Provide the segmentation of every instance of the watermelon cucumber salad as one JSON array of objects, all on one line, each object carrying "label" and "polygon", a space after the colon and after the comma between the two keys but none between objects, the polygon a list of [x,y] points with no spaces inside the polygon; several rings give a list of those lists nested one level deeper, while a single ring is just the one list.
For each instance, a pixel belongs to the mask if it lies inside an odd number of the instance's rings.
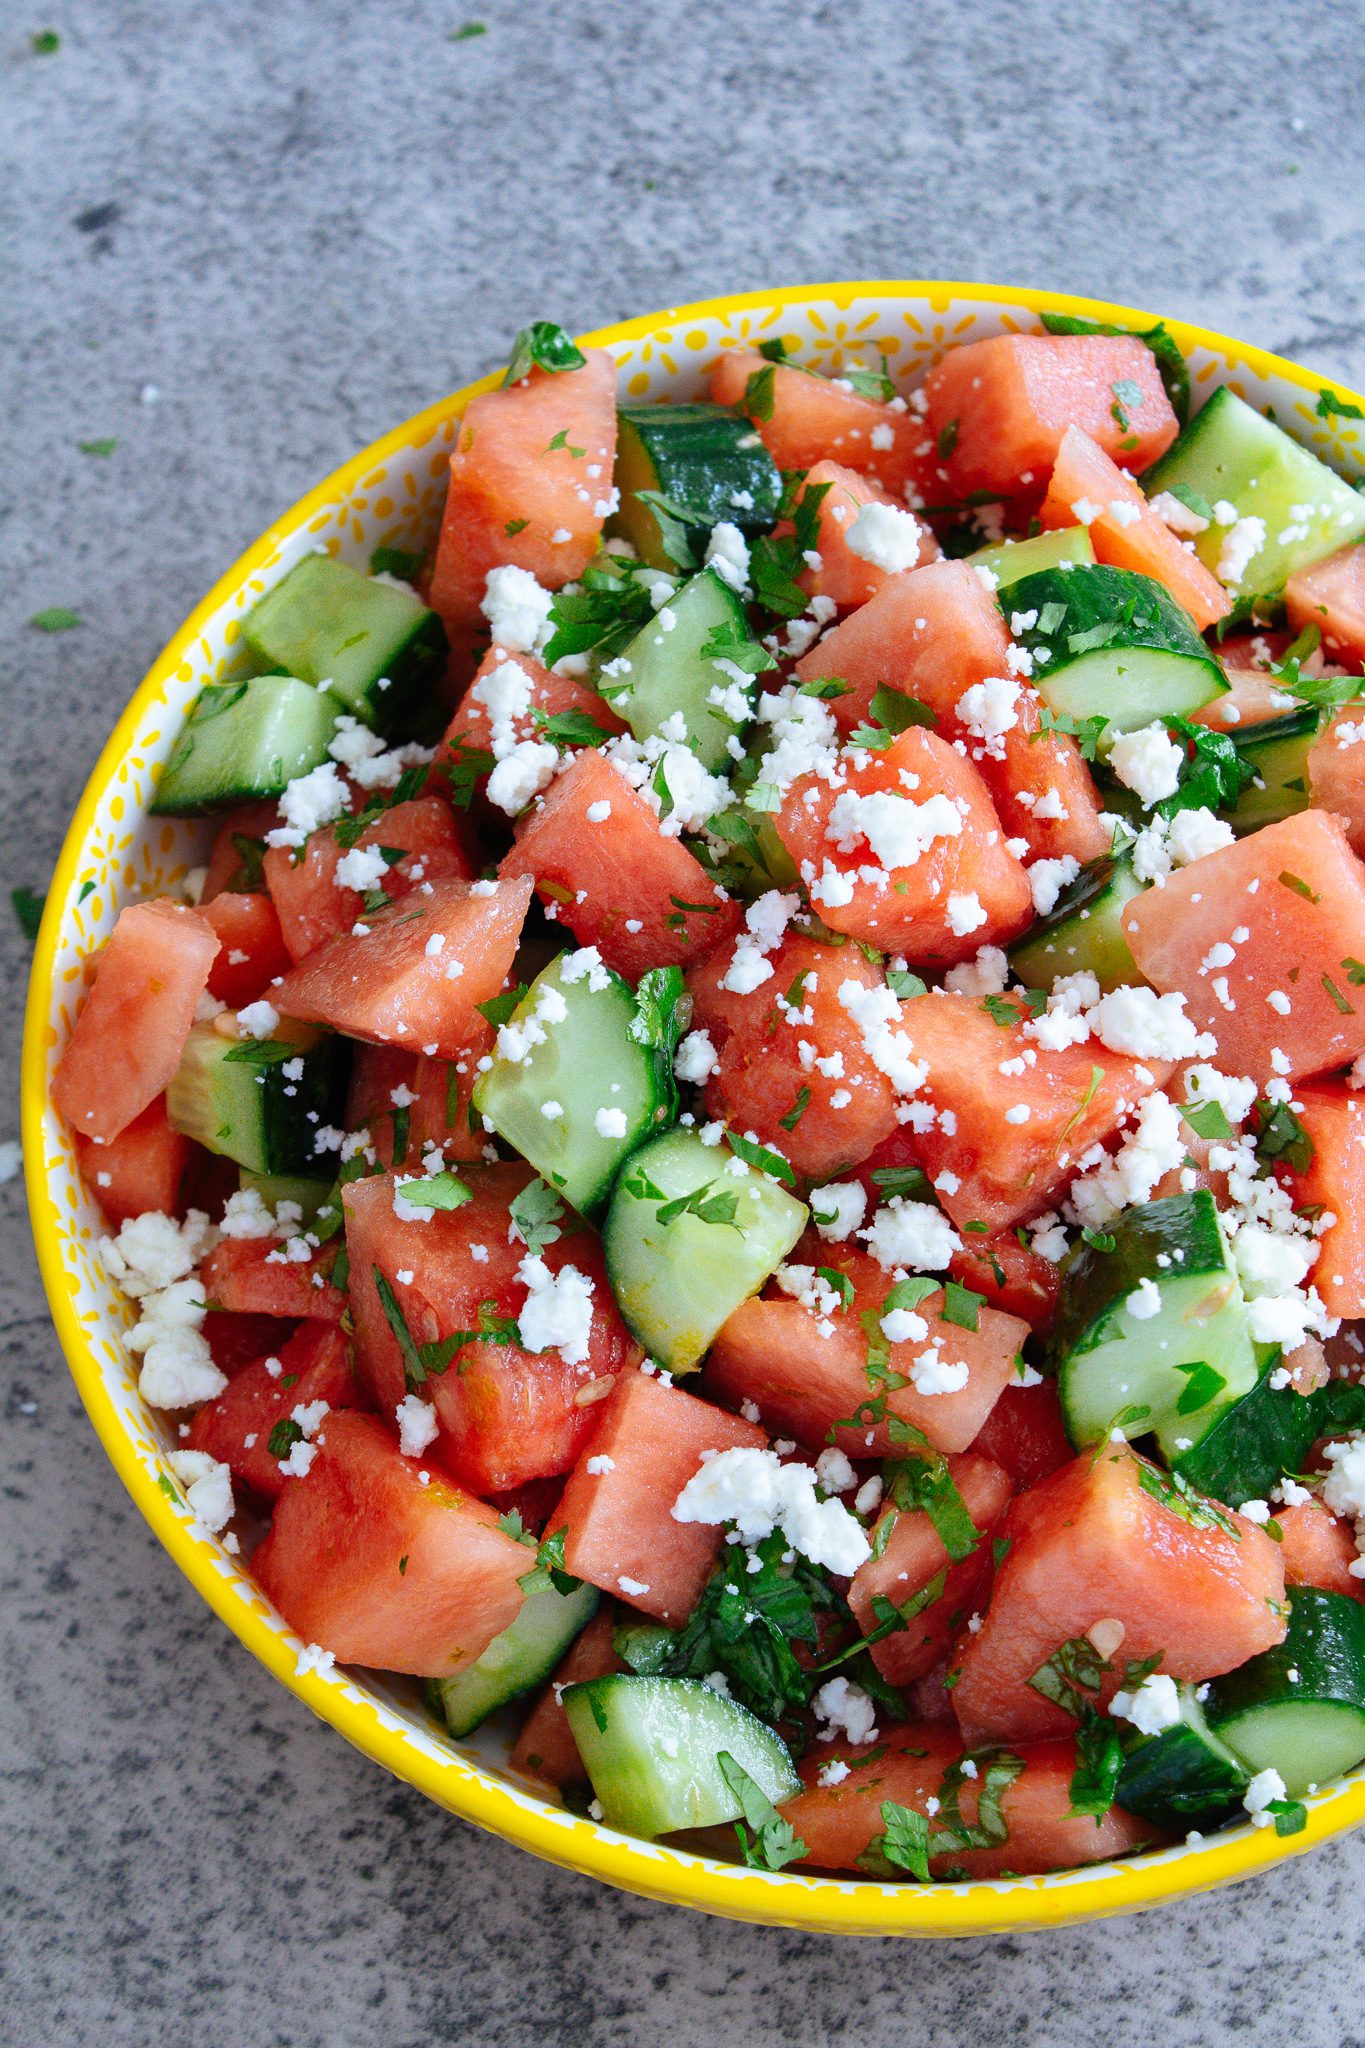
[{"label": "watermelon cucumber salad", "polygon": [[537,322],[458,428],[440,539],[426,558],[378,549],[366,575],[321,549],[298,560],[244,619],[237,664],[197,699],[159,778],[155,812],[211,819],[212,854],[178,899],[130,902],[103,950],[52,1089],[110,1229],[102,1255],[131,1301],[143,1399],[169,1414],[176,1491],[252,1572],[305,1645],[299,1671],[340,1662],[412,1675],[455,1738],[516,1703],[515,1769],[578,1812],[753,1862],[924,1881],[1064,1869],[1247,1820],[1293,1834],[1311,1795],[1365,1758],[1365,1345],[1365,498],[1226,388],[1195,411],[1172,338],[1062,319],[951,349],[913,390],[876,366],[816,375],[775,341],[718,355],[708,403],[619,405],[613,359]]}]

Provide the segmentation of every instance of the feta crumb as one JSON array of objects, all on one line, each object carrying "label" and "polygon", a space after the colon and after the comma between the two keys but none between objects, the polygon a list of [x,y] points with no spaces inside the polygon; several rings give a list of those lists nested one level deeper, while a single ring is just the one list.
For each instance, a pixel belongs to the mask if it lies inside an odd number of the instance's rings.
[{"label": "feta crumb", "polygon": [[493,644],[512,652],[538,652],[547,644],[552,631],[548,617],[553,600],[552,593],[542,588],[529,570],[512,565],[502,565],[487,572],[485,594],[479,606],[489,624]]},{"label": "feta crumb", "polygon": [[866,1212],[867,1193],[860,1181],[827,1183],[812,1191],[810,1201],[812,1218],[821,1239],[826,1242],[843,1242],[859,1227]]},{"label": "feta crumb", "polygon": [[1273,1825],[1275,1816],[1268,1810],[1272,1803],[1287,1799],[1287,1790],[1279,1773],[1273,1768],[1269,1768],[1252,1777],[1244,1795],[1243,1806],[1257,1828]]},{"label": "feta crumb", "polygon": [[819,1731],[819,1740],[832,1741],[842,1730],[853,1744],[860,1745],[876,1740],[878,1731],[875,1725],[876,1706],[866,1692],[846,1677],[840,1676],[827,1681],[811,1699],[812,1710],[817,1718],[828,1723],[828,1727]]},{"label": "feta crumb", "polygon": [[1180,771],[1185,759],[1185,749],[1172,739],[1164,724],[1156,721],[1145,727],[1116,735],[1110,753],[1110,766],[1120,781],[1137,795],[1146,808],[1174,794],[1179,784]]},{"label": "feta crumb", "polygon": [[187,1503],[197,1521],[208,1533],[217,1534],[227,1526],[235,1511],[230,1467],[201,1451],[186,1450],[171,1452],[166,1459],[172,1473],[185,1486]]},{"label": "feta crumb", "polygon": [[1175,1680],[1167,1674],[1153,1673],[1147,1676],[1133,1692],[1122,1691],[1114,1695],[1109,1711],[1114,1717],[1127,1720],[1144,1735],[1156,1735],[1181,1720],[1179,1693]]},{"label": "feta crumb", "polygon": [[850,1575],[872,1554],[866,1535],[856,1520],[837,1499],[816,1499],[817,1473],[802,1463],[783,1464],[774,1451],[736,1446],[706,1460],[681,1492],[670,1511],[677,1522],[718,1526],[731,1521],[744,1544],[753,1546],[780,1528],[793,1549],[842,1576]]},{"label": "feta crumb", "polygon": [[408,1394],[396,1405],[395,1416],[400,1434],[400,1452],[405,1457],[416,1459],[421,1457],[439,1433],[439,1423],[434,1407],[414,1394]]},{"label": "feta crumb", "polygon": [[913,513],[875,501],[869,501],[861,507],[845,537],[848,549],[863,560],[890,573],[895,573],[913,568],[919,560],[921,537],[920,527]]}]

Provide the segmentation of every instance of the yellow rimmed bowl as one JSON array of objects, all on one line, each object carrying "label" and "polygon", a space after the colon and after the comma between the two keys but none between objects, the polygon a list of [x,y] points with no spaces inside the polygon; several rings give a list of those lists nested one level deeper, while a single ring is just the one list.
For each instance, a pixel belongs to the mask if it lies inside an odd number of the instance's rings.
[{"label": "yellow rimmed bowl", "polygon": [[[439,526],[447,460],[467,401],[500,380],[491,376],[435,404],[352,459],[273,525],[220,580],[158,657],[115,729],[86,788],[58,859],[35,952],[22,1061],[24,1155],[34,1234],[55,1326],[81,1396],[119,1476],[177,1565],[256,1658],[364,1754],[456,1814],[546,1859],[635,1893],[737,1919],[824,1932],[929,1937],[1048,1927],[1139,1910],[1251,1875],[1365,1820],[1365,1768],[1310,1799],[1307,1829],[1288,1840],[1246,1824],[1211,1839],[1054,1876],[924,1886],[741,1868],[666,1844],[648,1844],[562,1810],[509,1768],[510,1736],[495,1722],[461,1743],[439,1731],[410,1682],[360,1671],[296,1672],[302,1644],[233,1556],[195,1525],[165,1464],[173,1444],[164,1419],[142,1406],[125,1337],[136,1315],[105,1274],[96,1250],[105,1226],[77,1171],[71,1138],[48,1099],[52,1074],[93,976],[93,960],[125,902],[172,890],[206,853],[207,825],[147,817],[156,779],[192,701],[232,663],[243,615],[305,553],[319,546],[364,570],[375,546],[423,551]],[[706,371],[721,350],[779,336],[811,367],[837,374],[848,358],[871,365],[880,351],[905,392],[951,347],[1006,332],[1040,332],[1043,309],[1143,329],[1154,315],[1055,294],[943,282],[907,281],[824,285],[710,301],[621,324],[585,338],[615,355],[623,397],[686,400],[705,394]],[[1289,361],[1181,322],[1166,322],[1188,363],[1196,406],[1220,383],[1276,419],[1353,482],[1365,475],[1365,444],[1350,419],[1323,419],[1315,408],[1321,382]]]}]

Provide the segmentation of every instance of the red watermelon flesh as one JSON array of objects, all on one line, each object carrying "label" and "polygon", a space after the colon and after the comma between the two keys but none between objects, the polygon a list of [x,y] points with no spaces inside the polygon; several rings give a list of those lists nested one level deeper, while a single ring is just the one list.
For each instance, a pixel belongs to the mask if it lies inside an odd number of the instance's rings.
[{"label": "red watermelon flesh", "polygon": [[345,1113],[347,1129],[353,1131],[369,1124],[373,1136],[377,1127],[392,1116],[394,1090],[413,1093],[420,1054],[393,1045],[374,1045],[358,1042],[354,1049]]},{"label": "red watermelon flesh", "polygon": [[1365,729],[1365,706],[1353,703],[1332,717],[1308,750],[1307,765],[1312,807],[1336,814],[1341,821],[1353,851],[1360,857],[1365,855],[1365,744],[1359,736]]},{"label": "red watermelon flesh", "polygon": [[1351,1564],[1360,1561],[1351,1523],[1331,1513],[1319,1501],[1313,1499],[1280,1509],[1274,1518],[1281,1532],[1281,1551],[1287,1588],[1302,1585],[1319,1588],[1359,1600],[1365,1599],[1365,1581],[1349,1572]]},{"label": "red watermelon flesh", "polygon": [[[811,466],[800,496],[825,484],[829,487],[819,505],[819,527],[813,551],[820,557],[820,567],[808,562],[795,579],[808,597],[827,596],[842,610],[853,609],[873,596],[895,572],[875,564],[849,546],[848,536],[864,504],[884,504],[906,513],[906,505],[872,479],[827,458]],[[922,563],[939,557],[940,548],[931,528],[920,521],[918,561]],[[794,530],[790,521],[782,521],[774,530],[780,538]]]},{"label": "red watermelon flesh", "polygon": [[[652,808],[596,750],[587,749],[555,780],[517,827],[517,842],[499,866],[502,878],[530,877],[547,906],[583,945],[596,945],[606,965],[633,982],[652,967],[687,963],[731,936],[739,923],[740,907],[724,898],[677,838],[664,836]],[[610,810],[590,819],[604,802]]]},{"label": "red watermelon flesh", "polygon": [[[803,1862],[811,1868],[855,1870],[860,1855],[886,1831],[880,1807],[887,1800],[928,1816],[932,1827],[943,1828],[944,1773],[961,1757],[961,1739],[934,1723],[911,1723],[881,1729],[874,1749],[854,1747],[843,1740],[812,1744],[798,1766],[807,1789],[780,1809],[808,1850]],[[999,1848],[966,1850],[955,1847],[931,1859],[929,1869],[937,1877],[957,1868],[977,1879],[1012,1873],[1025,1876],[1109,1860],[1162,1837],[1148,1824],[1113,1806],[1097,1825],[1093,1816],[1072,1814],[1070,1785],[1078,1763],[1072,1738],[1015,1746],[1023,1770],[1002,1793],[999,1804],[1009,1837]],[[957,1788],[958,1810],[965,1825],[974,1826],[987,1759],[978,1766],[978,1779],[965,1778]],[[829,1788],[819,1784],[821,1770],[837,1760],[848,1764],[849,1775]]]},{"label": "red watermelon flesh", "polygon": [[1230,1671],[1284,1638],[1284,1571],[1279,1549],[1256,1524],[1219,1508],[1216,1517],[1192,1511],[1169,1479],[1126,1447],[1106,1445],[1098,1457],[1093,1448],[1015,1501],[1001,1527],[1012,1546],[999,1567],[982,1630],[961,1638],[953,1702],[966,1741],[1020,1741],[1070,1732],[1072,1717],[1031,1686],[1029,1680],[1064,1642],[1085,1635],[1101,1620],[1117,1620],[1125,1630],[1115,1669],[1103,1682],[1103,1703],[1118,1689],[1123,1663],[1160,1654],[1159,1670],[1195,1683]]},{"label": "red watermelon flesh", "polygon": [[[1056,1192],[1076,1175],[1076,1161],[1089,1146],[1112,1135],[1126,1109],[1164,1081],[1173,1063],[1149,1057],[1142,1063],[1108,1050],[1097,1040],[1048,1051],[1024,1035],[1023,1022],[1002,1027],[975,998],[942,991],[901,1004],[898,1025],[916,1062],[927,1062],[929,1071],[920,1093],[940,1108],[951,1110],[955,1128],[945,1132],[941,1120],[916,1134],[916,1147],[944,1207],[961,1230],[982,1220],[997,1232],[1045,1209]],[[1008,1122],[1008,1111],[1022,1105],[1031,1112],[1025,1121]],[[1024,1060],[1021,1072],[1001,1072]],[[1138,1064],[1152,1079],[1139,1081]]]},{"label": "red watermelon flesh", "polygon": [[[718,1557],[723,1540],[721,1528],[673,1520],[671,1507],[703,1462],[703,1451],[767,1447],[765,1431],[652,1376],[630,1371],[600,1409],[597,1429],[569,1480],[551,1525],[566,1528],[564,1552],[567,1571],[625,1599],[631,1606],[677,1628],[691,1613]],[[606,1470],[588,1471],[588,1464],[604,1457],[613,1461]]]},{"label": "red watermelon flesh", "polygon": [[1016,1380],[1006,1386],[975,1439],[971,1449],[1003,1467],[1018,1492],[1034,1486],[1072,1461],[1074,1453],[1063,1424],[1056,1380],[1045,1379],[1035,1386],[1024,1386]]},{"label": "red watermelon flesh", "polygon": [[769,364],[757,351],[740,348],[722,353],[711,370],[711,394],[716,404],[736,407],[744,402],[751,377],[762,376],[771,389],[771,414],[765,419],[752,412],[753,425],[779,469],[808,468],[825,458],[858,473],[874,477],[895,499],[925,502],[920,486],[927,481],[932,448],[917,415],[841,387],[835,380],[789,366]]},{"label": "red watermelon flesh", "polygon": [[1290,642],[1287,634],[1266,631],[1229,636],[1216,650],[1229,682],[1229,689],[1188,714],[1190,721],[1216,731],[1236,732],[1245,726],[1282,716],[1298,707],[1299,701],[1279,687],[1278,679],[1268,672],[1272,663],[1281,660]]},{"label": "red watermelon flesh", "polygon": [[514,878],[490,884],[441,879],[388,909],[366,915],[361,933],[352,930],[331,940],[293,968],[270,998],[281,1014],[324,1025],[362,1039],[457,1059],[481,1027],[476,1006],[500,992],[514,957],[531,890],[530,881]]},{"label": "red watermelon flesh", "polygon": [[588,685],[551,671],[527,652],[509,654],[491,646],[457,707],[436,756],[436,767],[455,761],[463,751],[490,752],[493,738],[493,723],[486,697],[492,693],[491,680],[505,664],[511,661],[530,685],[528,711],[511,720],[517,741],[535,739],[538,728],[534,713],[540,712],[546,719],[574,711],[588,716],[608,734],[618,734],[628,729],[606,700]]},{"label": "red watermelon flesh", "polygon": [[230,1379],[264,1356],[277,1356],[299,1324],[292,1318],[278,1318],[264,1314],[209,1310],[202,1325],[202,1333],[209,1344],[215,1365]]},{"label": "red watermelon flesh", "polygon": [[[1020,862],[1009,852],[984,780],[973,766],[933,733],[911,726],[883,752],[844,755],[841,786],[835,788],[815,774],[794,781],[774,822],[778,835],[809,886],[815,909],[831,928],[919,964],[949,964],[974,957],[981,946],[1008,942],[1024,930],[1033,917],[1031,890]],[[957,832],[939,831],[922,853],[913,845],[902,859],[895,850],[904,840],[900,815],[908,828],[921,808],[956,814]],[[881,805],[860,812],[841,830],[850,800],[881,798]]]},{"label": "red watermelon flesh", "polygon": [[614,1602],[605,1599],[592,1619],[576,1637],[534,1705],[511,1753],[511,1766],[556,1787],[587,1780],[587,1773],[559,1698],[563,1687],[627,1669],[614,1652],[612,1637],[616,1613]]},{"label": "red watermelon flesh", "polygon": [[1145,575],[1161,583],[1202,631],[1226,616],[1232,607],[1227,592],[1191,549],[1151,510],[1140,487],[1082,428],[1072,425],[1064,433],[1038,520],[1045,531],[1070,527],[1080,520],[1088,529],[1097,562]]},{"label": "red watermelon flesh", "polygon": [[232,1010],[243,1008],[267,993],[272,982],[287,971],[292,962],[282,934],[278,913],[268,894],[223,892],[201,905],[199,913],[219,938],[220,950],[213,963],[208,980],[208,993]]},{"label": "red watermelon flesh", "polygon": [[196,1149],[191,1141],[173,1128],[168,1121],[164,1094],[159,1094],[116,1136],[102,1146],[78,1133],[73,1134],[78,1168],[109,1222],[117,1229],[123,1221],[151,1211],[169,1215],[184,1215],[186,1178]]},{"label": "red watermelon flesh", "polygon": [[352,1370],[349,1344],[337,1324],[304,1321],[275,1355],[259,1356],[234,1376],[225,1392],[198,1410],[191,1423],[187,1445],[230,1465],[234,1480],[263,1496],[277,1499],[290,1478],[280,1471],[281,1456],[271,1455],[270,1434],[298,1408],[324,1400],[332,1411],[366,1406]]},{"label": "red watermelon flesh", "polygon": [[965,1238],[962,1249],[953,1255],[950,1268],[953,1279],[979,1293],[993,1306],[1027,1320],[1040,1337],[1050,1334],[1060,1288],[1059,1265],[1021,1244],[1011,1230],[987,1234],[975,1232]]},{"label": "red watermelon flesh", "polygon": [[516,1581],[527,1572],[528,1550],[499,1529],[495,1512],[450,1483],[440,1471],[401,1456],[394,1433],[370,1416],[352,1412],[327,1417],[314,1442],[318,1450],[307,1475],[284,1488],[269,1534],[254,1556],[254,1570],[266,1594],[304,1640],[331,1651],[338,1661],[432,1677],[450,1676],[474,1662],[515,1618],[525,1598]]},{"label": "red watermelon flesh", "polygon": [[486,1141],[481,1119],[468,1113],[480,1058],[490,1052],[496,1032],[481,1016],[480,1030],[454,1062],[400,1050],[357,1044],[347,1105],[347,1129],[354,1130],[367,1125],[375,1154],[385,1168],[393,1167],[395,1135],[406,1110],[407,1146],[398,1164],[413,1172],[419,1168],[428,1147],[434,1145],[454,1162],[480,1161]]},{"label": "red watermelon flesh", "polygon": [[[719,947],[689,971],[694,1029],[706,1029],[719,1054],[719,1065],[707,1084],[707,1113],[744,1131],[755,1130],[761,1143],[779,1149],[801,1175],[822,1180],[864,1157],[895,1128],[896,1096],[864,1050],[862,1034],[838,999],[838,988],[851,978],[867,989],[884,984],[884,973],[855,948],[834,948],[789,932],[767,958],[772,974],[751,993],[738,993],[721,986],[734,958],[734,947]],[[789,1130],[783,1122],[795,1114],[797,1121]]]},{"label": "red watermelon flesh", "polygon": [[347,1309],[347,1297],[328,1280],[336,1250],[330,1245],[304,1261],[287,1259],[282,1241],[271,1238],[223,1238],[201,1263],[200,1273],[207,1300],[214,1308],[239,1313],[340,1322]]},{"label": "red watermelon flesh", "polygon": [[1084,862],[1109,851],[1110,837],[1098,823],[1101,801],[1074,738],[1053,734],[1040,739],[1041,699],[1021,680],[1013,707],[1017,722],[988,746],[972,734],[957,709],[969,690],[992,678],[1009,679],[1009,634],[992,596],[974,570],[961,561],[935,561],[891,578],[865,605],[838,624],[795,665],[802,683],[837,676],[850,686],[849,694],[830,701],[835,720],[846,734],[869,718],[872,698],[881,684],[898,689],[924,703],[934,714],[936,735],[951,744],[962,742],[987,783],[1005,836],[1026,840],[1033,855],[1054,858],[1069,854]]},{"label": "red watermelon flesh", "polygon": [[[334,826],[311,834],[299,860],[291,848],[273,848],[265,855],[264,873],[279,916],[289,960],[302,961],[329,938],[348,931],[362,915],[363,892],[336,882],[336,870],[344,855]],[[355,843],[356,851],[369,852],[381,847],[404,856],[387,867],[377,884],[392,902],[407,896],[427,881],[450,879],[473,881],[478,871],[466,852],[459,829],[448,805],[438,796],[424,796],[390,808],[365,829]]]},{"label": "red watermelon flesh", "polygon": [[200,910],[231,885],[238,889],[244,888],[247,870],[243,849],[236,841],[256,842],[257,857],[265,852],[265,835],[280,825],[279,804],[273,798],[219,814],[216,833],[200,901]]},{"label": "red watermelon flesh", "polygon": [[52,1100],[75,1132],[106,1143],[120,1134],[167,1086],[177,1069],[199,995],[203,994],[220,941],[204,918],[186,907],[162,898],[131,904],[121,911],[107,945],[95,957],[95,980],[62,1055],[52,1083]]},{"label": "red watermelon flesh", "polygon": [[[973,1441],[1011,1374],[1028,1325],[992,1309],[980,1308],[976,1333],[942,1321],[943,1295],[930,1295],[915,1309],[928,1325],[927,1339],[890,1345],[891,1373],[908,1383],[885,1393],[885,1412],[867,1412],[873,1394],[867,1373],[867,1339],[860,1319],[864,1311],[883,1302],[892,1277],[844,1246],[825,1246],[822,1263],[849,1272],[858,1291],[850,1308],[822,1316],[796,1300],[751,1298],[732,1314],[718,1334],[706,1365],[707,1393],[734,1408],[753,1402],[771,1431],[792,1437],[817,1453],[830,1440],[852,1457],[884,1457],[896,1453],[888,1417],[909,1423],[942,1452],[963,1452]],[[915,1361],[935,1345],[945,1363],[966,1363],[970,1376],[960,1391],[920,1395],[910,1376]]]},{"label": "red watermelon flesh", "polygon": [[1365,544],[1358,543],[1292,574],[1285,585],[1285,604],[1291,630],[1297,635],[1312,623],[1320,629],[1325,660],[1355,673],[1365,667]]},{"label": "red watermelon flesh", "polygon": [[1307,1173],[1297,1174],[1283,1168],[1282,1175],[1298,1208],[1335,1219],[1319,1238],[1320,1251],[1310,1277],[1330,1314],[1350,1319],[1365,1316],[1365,1099],[1340,1080],[1298,1085],[1294,1093],[1295,1113],[1312,1143],[1313,1155]]},{"label": "red watermelon flesh", "polygon": [[480,622],[488,570],[510,564],[529,570],[545,588],[554,589],[582,574],[595,551],[611,504],[616,428],[616,366],[607,351],[593,349],[580,368],[548,374],[537,366],[513,385],[475,397],[467,407],[450,460],[450,481],[428,600],[455,636]]},{"label": "red watermelon flesh", "polygon": [[1294,1080],[1345,1065],[1365,1048],[1365,1009],[1349,986],[1350,961],[1365,958],[1365,871],[1351,850],[1341,821],[1323,810],[1310,809],[1257,832],[1186,867],[1126,906],[1122,914],[1125,934],[1140,972],[1160,990],[1185,993],[1185,1014],[1218,1040],[1217,1064],[1230,1074],[1252,1076],[1262,1088],[1276,1073],[1275,1050],[1288,1062],[1284,1077]]},{"label": "red watermelon flesh", "polygon": [[900,1608],[944,1574],[942,1587],[928,1605],[908,1620],[908,1626],[872,1645],[871,1656],[882,1676],[894,1686],[906,1685],[926,1675],[940,1661],[957,1626],[983,1604],[994,1564],[989,1538],[1014,1493],[1009,1475],[987,1457],[971,1452],[947,1460],[949,1474],[980,1539],[968,1556],[954,1562],[926,1511],[884,1507],[876,1525],[873,1547],[888,1527],[883,1551],[857,1568],[847,1599],[865,1637],[880,1626],[872,1604],[878,1595]]},{"label": "red watermelon flesh", "polygon": [[[961,498],[986,489],[1022,507],[1041,501],[1067,428],[1081,427],[1107,455],[1138,473],[1152,464],[1173,442],[1179,427],[1149,350],[1135,337],[1005,335],[950,349],[926,377],[926,427],[942,450],[949,495]],[[1116,411],[1115,383],[1137,387],[1142,397],[1129,404],[1126,395]]]}]

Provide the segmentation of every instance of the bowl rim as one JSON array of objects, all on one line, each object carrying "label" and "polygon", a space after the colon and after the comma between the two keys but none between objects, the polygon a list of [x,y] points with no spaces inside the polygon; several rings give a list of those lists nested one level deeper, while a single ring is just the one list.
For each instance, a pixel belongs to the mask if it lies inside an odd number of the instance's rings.
[{"label": "bowl rim", "polygon": [[[1347,1783],[1310,1803],[1306,1829],[1292,1838],[1245,1826],[1192,1848],[1184,1842],[1120,1861],[1036,1877],[926,1886],[787,1871],[769,1874],[617,1833],[513,1787],[461,1758],[438,1764],[351,1690],[295,1671],[296,1653],[269,1622],[263,1599],[247,1605],[215,1568],[213,1550],[196,1539],[137,1454],[120,1422],[67,1289],[49,1205],[44,1133],[50,995],[58,940],[81,846],[100,796],[127,755],[142,720],[206,623],[274,555],[280,543],[391,455],[462,415],[470,399],[499,385],[496,369],[418,413],[352,456],[266,529],[223,574],[162,649],[116,723],[82,792],[55,866],[33,958],[21,1059],[21,1107],[27,1190],[40,1270],[59,1341],[87,1412],[119,1478],[169,1554],[201,1596],[266,1669],[369,1758],[461,1817],[551,1862],[634,1893],[726,1917],[820,1932],[928,1938],[1035,1930],[1134,1912],[1254,1875],[1358,1825],[1365,1817],[1365,1782]],[[589,347],[647,339],[666,326],[822,301],[845,307],[875,293],[919,302],[938,312],[958,298],[1071,315],[1129,329],[1164,323],[1186,358],[1199,346],[1314,394],[1328,381],[1284,358],[1195,324],[1071,293],[961,281],[864,279],[714,297],[612,324],[580,338]],[[1359,405],[1365,400],[1333,379],[1332,390]]]}]

